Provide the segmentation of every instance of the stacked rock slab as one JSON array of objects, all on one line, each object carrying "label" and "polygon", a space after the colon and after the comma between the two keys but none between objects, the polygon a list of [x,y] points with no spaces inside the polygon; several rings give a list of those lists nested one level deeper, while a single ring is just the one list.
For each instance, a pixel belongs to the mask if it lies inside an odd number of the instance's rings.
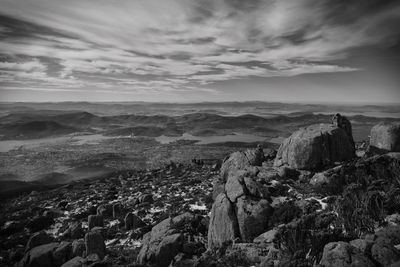
[{"label": "stacked rock slab", "polygon": [[300,129],[294,133],[282,143],[278,151],[274,164],[276,166],[288,165],[292,168],[306,170],[314,170],[323,168],[337,162],[346,161],[352,159],[355,155],[355,149],[352,137],[343,129],[333,124],[316,124]]},{"label": "stacked rock slab", "polygon": [[269,218],[272,212],[272,209],[268,200],[269,196],[268,190],[262,185],[255,180],[258,170],[254,165],[262,165],[263,151],[259,148],[255,150],[249,150],[245,152],[236,152],[231,154],[229,158],[225,160],[221,168],[221,181],[224,181],[223,187],[223,191],[218,194],[212,208],[211,213],[208,234],[208,248],[219,247],[228,242],[238,240],[245,242],[250,242],[257,236],[265,231],[267,227]]},{"label": "stacked rock slab", "polygon": [[400,124],[390,123],[381,123],[376,125],[371,129],[369,149],[369,152],[376,153],[380,154],[390,152],[400,152]]}]

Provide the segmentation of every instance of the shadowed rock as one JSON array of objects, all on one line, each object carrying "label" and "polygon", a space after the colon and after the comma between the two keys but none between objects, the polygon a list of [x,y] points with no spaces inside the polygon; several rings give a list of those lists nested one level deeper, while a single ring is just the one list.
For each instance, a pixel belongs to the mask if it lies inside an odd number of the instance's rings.
[{"label": "shadowed rock", "polygon": [[104,225],[103,216],[101,215],[89,215],[88,218],[88,222],[89,230],[90,230],[94,227],[103,227]]},{"label": "shadowed rock", "polygon": [[106,251],[106,247],[104,241],[104,240],[101,234],[97,232],[90,232],[85,235],[85,241],[86,255],[94,254],[98,255],[100,259],[103,259],[105,255]]}]

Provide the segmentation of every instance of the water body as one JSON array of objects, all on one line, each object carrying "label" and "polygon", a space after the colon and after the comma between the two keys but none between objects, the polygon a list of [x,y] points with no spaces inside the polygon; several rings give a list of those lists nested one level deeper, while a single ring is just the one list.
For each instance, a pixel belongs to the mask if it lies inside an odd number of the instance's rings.
[{"label": "water body", "polygon": [[[101,134],[89,134],[87,135],[70,135],[58,137],[52,137],[39,139],[19,140],[10,140],[0,141],[0,152],[7,152],[11,150],[21,148],[28,149],[37,147],[42,145],[61,144],[79,145],[90,144],[98,144],[103,140],[121,138],[131,138],[128,136],[105,136]],[[281,137],[269,139],[265,137],[249,134],[244,134],[240,133],[221,136],[194,136],[185,132],[182,136],[177,137],[173,137],[162,135],[154,139],[162,144],[168,144],[180,140],[192,140],[197,141],[196,144],[202,145],[207,144],[227,142],[259,142],[268,141],[274,143],[279,143],[283,140]]]},{"label": "water body", "polygon": [[154,139],[162,144],[168,144],[180,140],[190,140],[199,141],[195,143],[201,145],[208,144],[226,142],[257,142],[268,141],[266,137],[259,136],[250,134],[236,134],[220,136],[194,136],[188,133],[184,133],[183,135],[178,137],[174,137],[162,135]]},{"label": "water body", "polygon": [[55,144],[70,143],[73,145],[96,144],[105,139],[118,138],[114,137],[104,136],[100,134],[90,134],[88,135],[70,135],[58,137],[53,137],[37,139],[21,140],[8,140],[0,141],[0,152],[7,152],[14,149],[25,148],[34,148],[43,145]]}]

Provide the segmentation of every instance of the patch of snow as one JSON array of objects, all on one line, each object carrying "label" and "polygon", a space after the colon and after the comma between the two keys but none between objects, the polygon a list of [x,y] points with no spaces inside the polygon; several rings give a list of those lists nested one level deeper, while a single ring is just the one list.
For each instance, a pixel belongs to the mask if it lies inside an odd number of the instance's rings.
[{"label": "patch of snow", "polygon": [[193,210],[207,210],[207,208],[205,204],[199,205],[197,203],[195,204],[190,204],[190,209]]}]

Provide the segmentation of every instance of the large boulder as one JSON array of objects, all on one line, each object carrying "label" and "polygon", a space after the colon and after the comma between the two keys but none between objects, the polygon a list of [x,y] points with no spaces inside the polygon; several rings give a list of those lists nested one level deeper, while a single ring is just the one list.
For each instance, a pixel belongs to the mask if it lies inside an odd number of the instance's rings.
[{"label": "large boulder", "polygon": [[234,208],[227,196],[223,192],[217,196],[211,211],[209,228],[208,233],[208,247],[210,248],[222,246],[226,242],[236,239],[239,235],[239,228]]},{"label": "large boulder", "polygon": [[360,251],[353,247],[349,243],[343,242],[332,242],[325,245],[321,261],[321,265],[325,267],[372,267],[376,266],[371,260]]},{"label": "large boulder", "polygon": [[172,260],[180,253],[186,254],[189,252],[187,248],[189,239],[196,239],[196,237],[190,236],[194,233],[201,235],[205,234],[205,231],[200,231],[198,227],[203,217],[198,216],[188,212],[172,218],[168,218],[153,227],[151,231],[145,234],[142,241],[143,245],[140,251],[137,259],[138,263],[144,265],[148,264],[156,266],[169,266]]},{"label": "large boulder", "polygon": [[238,199],[237,204],[237,217],[241,239],[244,242],[252,242],[254,238],[261,234],[267,229],[268,225],[269,218],[272,214],[273,210],[268,201],[264,199],[260,200],[248,197],[243,196]]},{"label": "large boulder", "polygon": [[58,243],[54,242],[34,247],[25,254],[24,258],[20,261],[19,266],[37,267],[48,267],[59,266],[67,261],[72,258],[71,247],[71,242],[64,242]]},{"label": "large boulder", "polygon": [[376,125],[371,129],[369,149],[368,150],[372,153],[376,153],[380,154],[390,152],[400,152],[400,123],[381,123]]},{"label": "large boulder", "polygon": [[331,165],[336,162],[346,161],[352,159],[355,155],[355,148],[352,139],[344,129],[330,124],[316,124],[299,130],[295,132],[280,145],[274,164],[276,166],[288,165],[293,168],[307,170],[317,170]]},{"label": "large boulder", "polygon": [[255,149],[249,149],[243,152],[241,151],[232,153],[229,157],[225,159],[221,167],[220,173],[222,182],[226,182],[227,177],[230,172],[235,172],[238,170],[244,169],[248,166],[261,166],[264,159],[264,154],[262,149],[260,146]]},{"label": "large boulder", "polygon": [[272,209],[269,202],[270,196],[269,192],[266,186],[257,181],[258,168],[249,166],[243,166],[242,169],[238,169],[227,174],[224,192],[220,193],[215,200],[211,212],[208,234],[208,248],[219,247],[226,243],[237,239],[246,242],[251,242],[257,236],[264,232],[268,225],[268,220],[272,213]]}]

